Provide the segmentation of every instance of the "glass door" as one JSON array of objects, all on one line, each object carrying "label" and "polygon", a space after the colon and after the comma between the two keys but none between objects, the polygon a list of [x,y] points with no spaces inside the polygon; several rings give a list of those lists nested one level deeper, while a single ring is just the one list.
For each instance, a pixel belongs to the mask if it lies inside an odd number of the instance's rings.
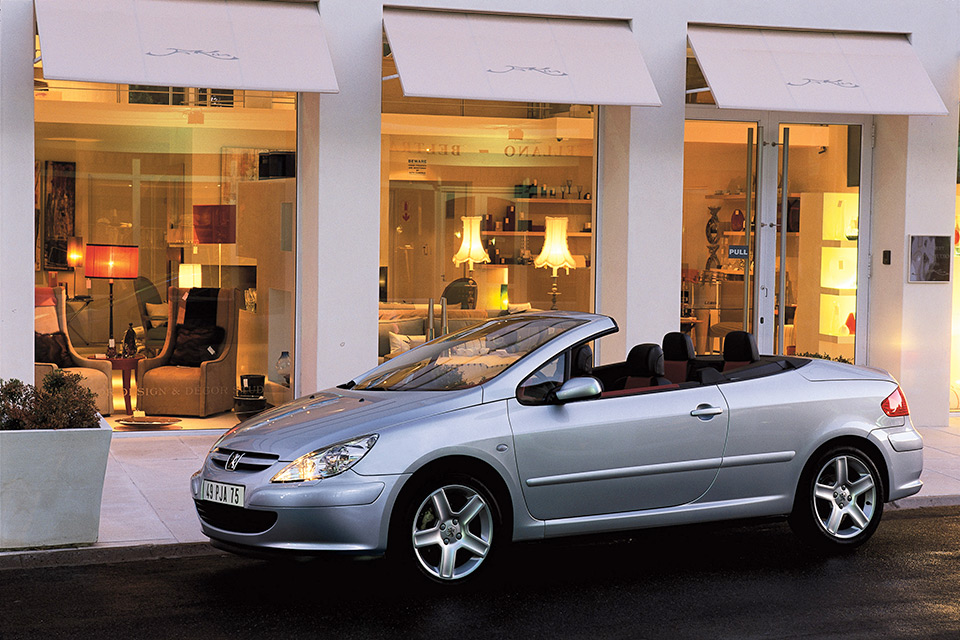
[{"label": "glass door", "polygon": [[854,361],[857,350],[857,334],[864,331],[865,296],[857,296],[859,279],[867,267],[867,257],[858,245],[869,229],[860,197],[863,159],[870,151],[862,142],[867,119],[855,123],[799,122],[781,114],[741,112],[739,119],[687,119],[685,136],[681,327],[692,335],[697,353],[720,353],[726,333],[742,329],[755,333],[761,353],[806,354]]},{"label": "glass door", "polygon": [[779,167],[776,191],[776,226],[764,228],[775,240],[774,293],[773,320],[773,352],[785,354],[807,354],[851,361],[855,359],[860,221],[861,125],[779,123],[776,155]]},{"label": "glass door", "polygon": [[761,129],[755,121],[687,120],[685,124],[682,275],[681,302],[681,326],[693,339],[697,353],[719,352],[724,334],[734,330],[751,330],[753,325],[753,264],[755,249],[755,217],[757,198],[757,158]]}]

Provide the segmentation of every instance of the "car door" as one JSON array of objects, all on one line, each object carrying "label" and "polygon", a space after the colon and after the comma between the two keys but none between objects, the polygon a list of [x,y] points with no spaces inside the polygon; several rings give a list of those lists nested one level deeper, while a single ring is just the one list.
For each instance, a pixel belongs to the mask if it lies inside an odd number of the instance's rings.
[{"label": "car door", "polygon": [[658,391],[615,397],[608,397],[565,403],[540,403],[524,391],[526,385],[541,389],[551,375],[555,380],[562,367],[551,361],[519,387],[518,397],[508,401],[508,415],[513,434],[522,489],[530,514],[539,519],[555,519],[645,510],[684,504],[695,500],[709,488],[719,470],[728,428],[728,410],[723,396],[715,385]]}]

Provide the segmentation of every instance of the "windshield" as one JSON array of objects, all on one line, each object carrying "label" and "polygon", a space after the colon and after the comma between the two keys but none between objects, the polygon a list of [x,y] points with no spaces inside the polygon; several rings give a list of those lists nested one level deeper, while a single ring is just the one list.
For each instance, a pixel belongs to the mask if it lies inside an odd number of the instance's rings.
[{"label": "windshield", "polygon": [[458,390],[475,386],[491,379],[525,356],[562,333],[587,322],[579,319],[533,316],[496,319],[440,338],[402,354],[378,367],[357,382],[353,388],[358,390],[425,391]]}]

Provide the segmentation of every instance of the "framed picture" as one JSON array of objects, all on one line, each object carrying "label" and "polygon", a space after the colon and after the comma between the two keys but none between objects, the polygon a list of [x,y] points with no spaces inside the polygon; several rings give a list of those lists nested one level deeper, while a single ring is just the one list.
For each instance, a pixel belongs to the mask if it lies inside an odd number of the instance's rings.
[{"label": "framed picture", "polygon": [[220,173],[221,186],[220,199],[220,204],[236,204],[238,183],[244,181],[258,180],[259,167],[259,154],[269,150],[265,149],[234,147],[222,147],[220,158],[221,162]]},{"label": "framed picture", "polygon": [[909,240],[909,282],[915,283],[934,282],[948,282],[950,278],[950,264],[952,255],[951,236],[910,235]]},{"label": "framed picture", "polygon": [[37,196],[41,197],[43,210],[42,219],[42,243],[40,247],[42,254],[42,268],[47,271],[66,270],[71,269],[67,263],[67,239],[75,234],[76,180],[76,166],[74,162],[45,161],[42,188]]}]

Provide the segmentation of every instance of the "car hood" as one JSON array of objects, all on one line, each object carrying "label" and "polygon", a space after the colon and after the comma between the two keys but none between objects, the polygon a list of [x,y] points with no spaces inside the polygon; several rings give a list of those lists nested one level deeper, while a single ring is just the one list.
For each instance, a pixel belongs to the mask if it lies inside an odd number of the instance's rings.
[{"label": "car hood", "polygon": [[278,455],[281,461],[291,461],[304,454],[341,441],[373,433],[377,433],[402,423],[482,403],[482,391],[478,388],[460,391],[420,392],[379,391],[359,392],[332,389],[307,396],[257,415],[228,432],[216,445],[225,448]]}]

